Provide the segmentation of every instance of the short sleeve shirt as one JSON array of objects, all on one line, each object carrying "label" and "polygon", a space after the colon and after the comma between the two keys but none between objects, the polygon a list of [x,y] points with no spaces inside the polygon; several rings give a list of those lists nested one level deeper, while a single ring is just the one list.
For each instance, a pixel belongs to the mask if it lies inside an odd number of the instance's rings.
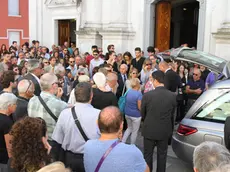
[{"label": "short sleeve shirt", "polygon": [[11,118],[10,117],[3,114],[0,114],[0,163],[5,164],[7,164],[8,158],[8,156],[6,146],[4,135],[8,134],[13,124],[13,122]]},{"label": "short sleeve shirt", "polygon": [[[130,145],[122,143],[119,143],[108,155],[101,166],[100,170],[98,171],[103,172],[144,172],[146,168],[146,163],[140,150],[134,145]],[[108,149],[116,140],[108,140],[104,141],[98,140],[88,140],[84,147],[84,162],[85,170],[86,172],[90,172],[95,171],[96,167],[98,164],[100,160],[103,155]]]},{"label": "short sleeve shirt", "polygon": [[[187,85],[189,86],[191,90],[195,90],[200,88],[203,92],[205,89],[205,84],[203,80],[201,79],[197,81],[191,80],[189,80]],[[196,99],[201,95],[193,94],[188,94],[188,98],[191,99]]]},{"label": "short sleeve shirt", "polygon": [[125,109],[125,113],[127,116],[136,117],[141,117],[141,114],[139,109],[138,108],[138,103],[136,103],[140,100],[142,100],[142,94],[141,92],[136,90],[130,89],[127,94],[126,97]]},{"label": "short sleeve shirt", "polygon": [[137,62],[136,58],[132,59],[131,64],[132,66],[138,70],[138,73],[140,73],[142,69],[143,64],[145,60],[144,56],[143,58],[142,56]]}]

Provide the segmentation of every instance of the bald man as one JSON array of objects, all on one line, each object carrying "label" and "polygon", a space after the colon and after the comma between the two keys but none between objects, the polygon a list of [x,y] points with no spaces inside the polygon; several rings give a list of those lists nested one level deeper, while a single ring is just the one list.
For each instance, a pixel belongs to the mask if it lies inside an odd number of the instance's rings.
[{"label": "bald man", "polygon": [[193,79],[190,79],[187,84],[186,88],[186,92],[188,97],[188,104],[187,108],[189,109],[192,105],[199,97],[203,92],[205,89],[205,84],[203,80],[201,78],[201,73],[200,69],[195,69],[194,67],[193,75]]},{"label": "bald man", "polygon": [[[122,114],[118,108],[113,106],[110,106],[105,108],[100,112],[98,120],[98,126],[102,135],[99,139],[87,141],[84,147],[84,161],[85,171],[88,172],[96,171],[98,163],[103,156],[106,151],[110,150],[107,157],[102,163],[101,167],[99,167],[98,171],[103,172],[108,172],[106,171],[115,172],[129,172],[133,171],[144,172],[149,172],[149,169],[146,163],[140,150],[134,145],[130,145],[120,142],[120,138],[122,134],[123,122]],[[93,156],[93,161],[92,159]]]},{"label": "bald man", "polygon": [[116,95],[118,99],[123,95],[121,94],[126,92],[125,83],[127,79],[128,75],[127,77],[128,66],[126,64],[122,64],[120,67],[120,73],[118,75],[118,86]]},{"label": "bald man", "polygon": [[165,88],[166,88],[172,92],[176,92],[179,86],[180,86],[181,80],[179,75],[169,67],[169,64],[167,62],[163,61],[164,62],[160,62],[159,67],[160,70],[165,73],[164,82],[164,84]]}]

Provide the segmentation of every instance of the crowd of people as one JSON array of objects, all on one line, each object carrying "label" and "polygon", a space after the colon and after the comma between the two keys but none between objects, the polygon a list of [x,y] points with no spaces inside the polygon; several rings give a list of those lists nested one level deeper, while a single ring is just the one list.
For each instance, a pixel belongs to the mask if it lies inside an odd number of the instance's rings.
[{"label": "crowd of people", "polygon": [[[39,41],[33,41],[30,47],[28,42],[19,47],[14,40],[9,49],[2,44],[0,51],[1,60],[0,69],[0,170],[18,172],[51,171],[75,171],[79,172],[128,171],[148,172],[153,170],[153,149],[157,146],[157,172],[165,172],[168,147],[175,123],[183,119],[186,112],[199,96],[217,80],[216,74],[202,66],[196,64],[192,65],[181,61],[166,61],[158,56],[159,50],[151,46],[147,47],[148,57],[144,57],[144,53],[139,47],[135,48],[135,57],[129,52],[115,54],[115,45],[108,45],[107,52],[103,54],[103,50],[95,45],[91,47],[91,54],[87,52],[81,54],[73,42],[70,47],[66,41],[63,46],[53,45],[51,52],[46,46],[40,46]],[[207,142],[210,147],[210,158],[202,164],[202,147],[194,152],[194,172],[204,172],[214,170],[218,170],[227,163],[220,164],[221,157],[213,155],[212,148]],[[138,132],[143,121],[142,134],[144,138],[144,154],[135,146]],[[229,153],[225,152],[226,159],[230,159]]]}]

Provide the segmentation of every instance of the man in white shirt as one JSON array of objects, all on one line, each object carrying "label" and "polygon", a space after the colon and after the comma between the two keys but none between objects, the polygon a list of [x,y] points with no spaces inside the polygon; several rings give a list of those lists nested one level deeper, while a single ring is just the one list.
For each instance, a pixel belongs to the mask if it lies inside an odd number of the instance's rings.
[{"label": "man in white shirt", "polygon": [[[75,94],[76,102],[74,105],[73,109],[66,109],[62,111],[59,117],[55,128],[53,133],[52,138],[56,143],[54,151],[57,155],[60,151],[60,146],[65,152],[65,165],[70,168],[74,171],[80,172],[84,172],[83,158],[84,148],[87,139],[92,139],[98,139],[100,136],[99,130],[97,124],[98,117],[100,112],[100,110],[94,108],[91,103],[93,96],[92,87],[89,82],[80,82],[75,88]],[[76,123],[76,118],[77,118],[82,128],[82,132],[79,128]],[[73,110],[75,111],[76,117],[73,116]],[[86,140],[82,133],[83,132],[87,138]]]},{"label": "man in white shirt", "polygon": [[47,53],[47,49],[44,45],[44,47],[42,47],[42,53],[43,53],[45,58],[49,60],[50,59],[50,55],[51,54]]},{"label": "man in white shirt", "polygon": [[90,75],[92,78],[92,72],[94,68],[104,63],[104,59],[103,61],[100,57],[99,59],[99,51],[98,50],[94,50],[93,53],[94,60],[93,58],[90,62],[89,72],[90,70]]}]

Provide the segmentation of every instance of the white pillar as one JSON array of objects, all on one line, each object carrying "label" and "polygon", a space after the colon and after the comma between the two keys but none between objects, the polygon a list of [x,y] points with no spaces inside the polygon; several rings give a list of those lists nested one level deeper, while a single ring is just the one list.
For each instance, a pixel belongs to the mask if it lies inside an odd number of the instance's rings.
[{"label": "white pillar", "polygon": [[128,1],[126,0],[107,0],[110,1],[110,10],[111,8],[110,15],[110,19],[112,23],[127,23],[128,15],[128,9],[127,11],[128,5]]},{"label": "white pillar", "polygon": [[[145,7],[144,12],[145,10],[144,21],[145,30],[144,35],[144,46],[143,48],[149,47],[147,46],[154,46],[155,27],[155,12],[156,0],[145,0]],[[147,51],[145,49],[143,50]]]},{"label": "white pillar", "polygon": [[202,51],[203,50],[204,50],[205,30],[205,25],[206,9],[206,0],[196,0],[199,1],[199,15],[198,30],[197,46],[197,49]]},{"label": "white pillar", "polygon": [[84,8],[85,22],[85,27],[97,27],[95,28],[101,27],[101,23],[102,9],[102,0],[84,0],[83,3]]},{"label": "white pillar", "polygon": [[226,22],[230,23],[230,0],[227,0],[226,8],[227,7],[226,9],[227,13],[226,18]]}]

